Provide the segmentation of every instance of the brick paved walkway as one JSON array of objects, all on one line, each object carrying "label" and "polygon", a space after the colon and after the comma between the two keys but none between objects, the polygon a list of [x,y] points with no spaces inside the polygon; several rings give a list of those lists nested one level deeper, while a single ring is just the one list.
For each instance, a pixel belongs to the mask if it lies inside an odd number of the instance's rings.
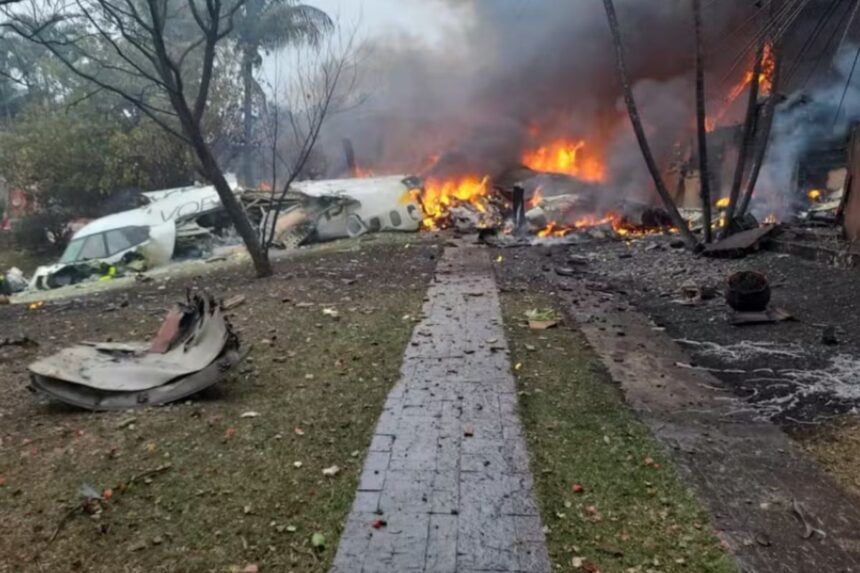
[{"label": "brick paved walkway", "polygon": [[[401,380],[390,393],[371,444],[355,500],[343,534],[332,572],[456,572],[487,571],[550,572],[541,522],[533,496],[526,448],[516,410],[517,401],[491,263],[484,249],[465,247],[446,249],[424,306],[424,320],[416,327],[401,369]],[[385,520],[388,525],[374,530],[373,521]]]}]

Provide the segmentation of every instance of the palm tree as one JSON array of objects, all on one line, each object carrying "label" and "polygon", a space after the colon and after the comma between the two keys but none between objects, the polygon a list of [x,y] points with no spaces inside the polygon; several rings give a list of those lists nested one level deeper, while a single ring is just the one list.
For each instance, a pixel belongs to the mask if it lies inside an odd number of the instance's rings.
[{"label": "palm tree", "polygon": [[321,38],[323,34],[333,28],[333,20],[323,11],[314,7],[297,3],[293,0],[247,0],[240,18],[236,23],[236,32],[235,39],[241,54],[241,74],[243,85],[243,146],[241,176],[243,184],[251,185],[255,184],[251,141],[253,137],[253,95],[262,91],[259,85],[254,78],[254,72],[262,63],[262,52],[267,53],[284,47],[294,42],[305,41],[315,43]]},{"label": "palm tree", "polygon": [[627,110],[638,143],[648,170],[654,182],[656,189],[664,204],[666,210],[688,248],[695,251],[699,246],[698,241],[689,228],[687,223],[680,214],[664,182],[659,169],[648,142],[635,100],[626,61],[618,19],[613,0],[602,0],[606,11],[616,57],[616,64]]}]

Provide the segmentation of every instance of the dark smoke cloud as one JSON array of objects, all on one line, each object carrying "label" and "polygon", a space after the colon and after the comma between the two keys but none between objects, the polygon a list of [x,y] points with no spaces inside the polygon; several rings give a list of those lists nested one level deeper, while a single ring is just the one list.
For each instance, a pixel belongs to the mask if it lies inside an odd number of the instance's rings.
[{"label": "dark smoke cloud", "polygon": [[[605,154],[611,179],[606,187],[622,191],[625,196],[643,198],[652,190],[623,107],[604,7],[600,0],[435,0],[460,13],[469,26],[464,34],[451,34],[451,40],[440,49],[428,50],[406,37],[390,37],[374,42],[362,78],[370,100],[354,111],[336,116],[328,126],[325,144],[334,172],[344,167],[339,159],[341,137],[351,137],[360,163],[383,170],[404,172],[417,171],[429,155],[444,154],[438,168],[494,174],[517,164],[524,148],[534,143],[529,128],[539,128],[542,140],[553,136],[582,137]],[[687,0],[616,0],[638,101],[657,157],[666,164],[675,146],[692,128],[694,95],[691,71],[693,63],[692,21]],[[750,2],[738,0],[705,3],[709,36],[714,44],[737,24],[740,13],[748,14]],[[718,79],[723,71],[714,64],[710,77]]]}]

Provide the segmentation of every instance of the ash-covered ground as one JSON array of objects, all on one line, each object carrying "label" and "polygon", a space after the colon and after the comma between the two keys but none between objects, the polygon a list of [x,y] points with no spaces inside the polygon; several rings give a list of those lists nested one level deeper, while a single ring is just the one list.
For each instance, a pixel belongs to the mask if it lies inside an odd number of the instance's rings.
[{"label": "ash-covered ground", "polygon": [[[548,277],[563,288],[567,281],[583,281],[591,288],[620,292],[653,320],[656,328],[663,328],[691,354],[689,368],[708,368],[761,416],[795,429],[840,414],[857,412],[860,405],[860,301],[856,293],[857,271],[832,268],[789,256],[764,251],[739,259],[729,260],[698,257],[681,248],[672,248],[672,237],[650,236],[629,240],[593,240],[566,244],[562,241],[537,247],[497,250],[505,261],[500,265],[501,278],[513,288],[550,288]],[[727,276],[739,270],[755,270],[767,275],[773,292],[771,305],[789,312],[796,320],[771,324],[743,326],[731,325],[724,295]],[[715,288],[715,297],[692,305],[682,293],[682,287]],[[834,334],[837,344],[825,343],[827,330]]]}]

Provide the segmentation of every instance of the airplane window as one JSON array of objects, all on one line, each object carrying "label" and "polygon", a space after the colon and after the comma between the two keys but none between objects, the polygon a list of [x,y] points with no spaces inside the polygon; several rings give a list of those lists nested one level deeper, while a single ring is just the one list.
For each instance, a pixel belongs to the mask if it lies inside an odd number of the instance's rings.
[{"label": "airplane window", "polygon": [[83,260],[104,258],[108,256],[107,248],[105,241],[104,234],[95,234],[87,237],[83,239],[84,243],[80,250],[79,254],[76,260]]},{"label": "airplane window", "polygon": [[150,231],[149,227],[139,226],[132,227],[127,227],[122,229],[122,231],[132,247],[133,246],[144,242],[150,239]]},{"label": "airplane window", "polygon": [[106,232],[106,237],[108,248],[108,252],[112,255],[130,248],[132,244],[121,229],[117,229]]},{"label": "airplane window", "polygon": [[86,238],[82,238],[80,239],[72,240],[67,246],[62,255],[59,262],[64,264],[73,262],[77,260]]}]

